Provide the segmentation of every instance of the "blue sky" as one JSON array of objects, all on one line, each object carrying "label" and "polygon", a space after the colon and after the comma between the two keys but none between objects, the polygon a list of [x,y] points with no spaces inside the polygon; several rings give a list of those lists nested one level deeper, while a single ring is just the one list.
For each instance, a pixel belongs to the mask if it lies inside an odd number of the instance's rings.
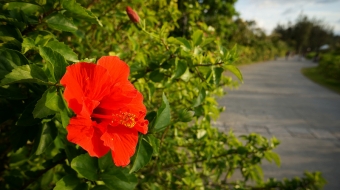
[{"label": "blue sky", "polygon": [[240,14],[240,18],[247,20],[255,20],[258,26],[264,29],[269,35],[278,23],[285,24],[289,21],[294,22],[300,13],[302,13],[310,18],[316,18],[323,21],[329,25],[333,27],[334,33],[340,35],[340,0],[239,0],[236,4],[236,9]]}]

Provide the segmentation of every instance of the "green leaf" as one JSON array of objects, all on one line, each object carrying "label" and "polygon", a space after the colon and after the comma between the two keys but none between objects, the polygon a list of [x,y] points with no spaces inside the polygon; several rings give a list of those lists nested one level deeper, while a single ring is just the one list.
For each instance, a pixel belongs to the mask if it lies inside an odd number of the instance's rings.
[{"label": "green leaf", "polygon": [[[70,164],[71,162],[74,158],[78,156],[82,153],[84,152],[80,149],[77,149],[75,144],[72,143],[68,141],[65,141],[65,145],[64,146],[66,155],[69,162]],[[63,135],[65,135],[64,137],[66,138],[66,134]]]},{"label": "green leaf", "polygon": [[22,48],[21,52],[25,54],[25,53],[31,49],[35,48],[36,46],[34,40],[31,38],[28,37],[23,39]]},{"label": "green leaf", "polygon": [[180,37],[175,38],[185,47],[184,50],[189,51],[193,48],[192,47],[190,43],[187,39]]},{"label": "green leaf", "polygon": [[146,136],[147,140],[152,147],[153,149],[153,154],[154,156],[158,156],[159,152],[160,140],[157,138],[152,134],[149,134]]},{"label": "green leaf", "polygon": [[200,44],[200,47],[203,47],[208,44],[214,41],[216,39],[214,38],[208,38],[204,40],[203,43]]},{"label": "green leaf", "polygon": [[12,71],[15,67],[28,64],[28,61],[25,56],[24,56],[19,52],[14,50],[3,48],[1,48],[0,51],[0,79],[4,78],[5,76],[6,75]]},{"label": "green leaf", "polygon": [[49,41],[46,46],[49,47],[60,54],[67,60],[74,62],[76,62],[78,61],[78,57],[76,53],[74,53],[72,49],[68,46],[61,42],[57,41]]},{"label": "green leaf", "polygon": [[51,40],[55,39],[56,37],[51,32],[42,30],[38,30],[28,34],[28,38],[30,38],[34,40],[34,44],[37,49],[39,45],[42,46],[48,45],[46,44]]},{"label": "green leaf", "polygon": [[113,161],[111,151],[109,151],[106,155],[98,159],[98,165],[101,171],[102,170],[106,171],[106,170],[111,168],[116,166],[113,163]]},{"label": "green leaf", "polygon": [[64,106],[63,106],[60,111],[61,120],[62,124],[62,125],[65,129],[69,123],[71,116],[69,114],[68,108],[67,108]]},{"label": "green leaf", "polygon": [[152,111],[148,113],[147,114],[145,118],[146,119],[149,121],[149,125],[148,126],[149,130],[152,131],[154,127],[155,120],[157,117],[157,112],[153,111]]},{"label": "green leaf", "polygon": [[26,25],[25,24],[25,23],[18,21],[19,20],[14,18],[10,18],[6,15],[7,16],[3,15],[0,15],[0,21],[7,23],[7,25],[11,25],[16,26],[19,30],[23,30]]},{"label": "green leaf", "polygon": [[134,189],[137,184],[137,179],[134,174],[129,174],[129,170],[126,168],[116,167],[112,167],[114,168],[110,168],[110,170],[106,170],[105,172],[100,175],[101,179],[104,181],[105,185],[111,189],[118,190],[130,190]]},{"label": "green leaf", "polygon": [[53,190],[81,190],[88,189],[88,185],[80,180],[77,176],[69,174],[65,176],[56,183],[56,185]]},{"label": "green leaf", "polygon": [[47,77],[43,70],[39,67],[35,65],[31,64],[33,65],[27,65],[19,66],[13,69],[11,73],[7,74],[3,80],[2,80],[0,85],[2,86],[3,85],[14,83],[24,82],[41,84],[45,84],[48,82]]},{"label": "green leaf", "polygon": [[157,69],[157,70],[152,71],[150,74],[149,78],[154,82],[160,82],[164,79],[165,75],[162,73]]},{"label": "green leaf", "polygon": [[198,46],[202,43],[203,39],[203,32],[200,30],[196,30],[193,35],[192,38],[194,45],[194,46]]},{"label": "green leaf", "polygon": [[198,96],[195,100],[193,104],[193,107],[197,107],[197,106],[201,105],[204,100],[206,96],[206,90],[203,88],[202,87],[198,95]]},{"label": "green leaf", "polygon": [[193,111],[189,111],[185,109],[183,109],[178,112],[179,116],[179,120],[182,122],[190,122],[192,120],[194,113]]},{"label": "green leaf", "polygon": [[48,170],[47,172],[42,175],[40,183],[40,187],[43,189],[47,189],[53,181],[54,184],[53,179],[55,174],[54,170]]},{"label": "green leaf", "polygon": [[177,57],[176,59],[176,68],[175,73],[173,77],[175,79],[179,78],[180,77],[184,74],[187,69],[187,65],[186,62],[181,60],[177,61]]},{"label": "green leaf", "polygon": [[141,136],[137,147],[136,150],[134,161],[131,169],[129,173],[132,173],[139,170],[141,168],[145,166],[150,160],[152,156],[153,150],[152,146],[145,140]]},{"label": "green leaf", "polygon": [[75,170],[81,175],[90,180],[97,180],[98,178],[98,168],[97,159],[92,157],[90,157],[87,153],[78,156],[72,160],[71,165],[71,167]]},{"label": "green leaf", "polygon": [[7,9],[10,10],[16,9],[21,11],[25,14],[19,16],[23,16],[24,15],[30,19],[29,21],[31,21],[35,14],[40,13],[43,9],[43,7],[42,7],[38,4],[33,1],[29,2],[9,2],[7,6]]},{"label": "green leaf", "polygon": [[42,124],[41,130],[34,142],[34,146],[33,151],[37,155],[39,155],[46,151],[53,142],[57,135],[57,129],[53,122],[48,122]]},{"label": "green leaf", "polygon": [[63,102],[63,100],[60,94],[58,94],[56,87],[49,87],[51,88],[47,89],[45,93],[44,93],[46,97],[45,106],[50,109],[57,112],[61,110],[64,105]]},{"label": "green leaf", "polygon": [[188,67],[182,76],[181,74],[180,80],[181,79],[186,82],[188,82],[189,81],[191,77],[191,74]]},{"label": "green leaf", "polygon": [[33,113],[34,118],[44,118],[50,115],[54,114],[59,110],[53,110],[46,106],[46,104],[49,105],[51,104],[50,102],[52,99],[52,104],[54,104],[56,102],[57,104],[56,106],[58,106],[58,103],[55,99],[53,95],[53,92],[51,92],[51,89],[55,89],[56,88],[51,88],[47,90],[46,90],[39,101],[37,103],[32,113]]},{"label": "green leaf", "polygon": [[58,105],[60,113],[60,114],[62,125],[65,129],[69,123],[70,119],[73,115],[73,112],[69,109],[67,104],[62,95],[61,96],[62,92],[62,91],[59,87],[58,91],[59,95]]},{"label": "green leaf", "polygon": [[224,70],[224,69],[219,67],[215,67],[214,69],[213,67],[213,80],[215,85],[218,85],[220,82],[222,75],[222,74]]},{"label": "green leaf", "polygon": [[10,25],[0,25],[0,36],[7,36],[12,37],[19,42],[22,42],[23,39],[21,34],[20,30],[15,27],[14,27]]},{"label": "green leaf", "polygon": [[223,66],[226,67],[224,68],[230,71],[241,81],[243,81],[242,73],[240,71],[236,66],[232,65],[227,65]]},{"label": "green leaf", "polygon": [[266,151],[264,154],[264,157],[270,162],[274,161],[277,166],[280,166],[281,162],[280,163],[280,158],[278,154],[274,152],[270,151]]},{"label": "green leaf", "polygon": [[0,47],[3,47],[11,49],[20,50],[21,48],[22,37],[20,31],[15,27],[11,25],[0,25]]},{"label": "green leaf", "polygon": [[40,54],[43,58],[45,60],[48,62],[51,73],[53,73],[54,77],[56,81],[59,81],[66,71],[66,66],[68,66],[68,64],[63,56],[59,53],[55,51],[48,47],[43,47],[39,46],[39,50]]},{"label": "green leaf", "polygon": [[152,82],[148,82],[148,89],[147,87],[149,94],[148,98],[149,100],[150,102],[152,99],[152,97],[155,91],[155,87],[153,83]]},{"label": "green leaf", "polygon": [[89,21],[94,21],[101,26],[102,26],[102,24],[94,14],[90,11],[81,6],[81,5],[74,0],[63,0],[62,3],[63,8],[68,11],[65,13],[70,13],[74,15],[72,17],[80,18],[81,19],[85,19]]},{"label": "green leaf", "polygon": [[76,32],[78,29],[76,25],[69,19],[62,14],[58,13],[57,13],[48,17],[45,22],[46,22],[49,27],[56,30],[71,32]]},{"label": "green leaf", "polygon": [[155,132],[159,132],[165,129],[170,123],[171,119],[170,110],[170,106],[168,101],[164,93],[162,96],[162,102],[161,106],[157,112],[157,117],[155,121],[154,128]]}]

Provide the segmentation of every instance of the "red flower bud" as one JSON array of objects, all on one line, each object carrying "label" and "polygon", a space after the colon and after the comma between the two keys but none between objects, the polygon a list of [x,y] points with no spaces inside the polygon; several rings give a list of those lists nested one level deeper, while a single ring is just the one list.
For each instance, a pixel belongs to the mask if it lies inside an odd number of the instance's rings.
[{"label": "red flower bud", "polygon": [[127,14],[132,22],[137,23],[141,22],[140,21],[140,17],[138,15],[131,7],[127,6],[126,9]]}]

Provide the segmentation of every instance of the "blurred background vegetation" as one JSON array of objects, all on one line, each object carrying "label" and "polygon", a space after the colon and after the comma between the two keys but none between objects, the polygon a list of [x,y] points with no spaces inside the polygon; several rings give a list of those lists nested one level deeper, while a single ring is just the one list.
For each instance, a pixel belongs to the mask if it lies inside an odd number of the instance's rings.
[{"label": "blurred background vegetation", "polygon": [[[316,58],[316,53],[320,58],[320,73],[334,77],[338,77],[337,73],[330,73],[329,68],[339,68],[339,37],[334,35],[329,27],[321,22],[302,16],[295,24],[279,25],[272,34],[268,35],[252,21],[243,20],[234,8],[236,0],[96,0],[65,1],[53,0],[26,0],[28,1],[8,2],[0,1],[1,12],[0,21],[1,62],[10,67],[0,67],[3,86],[0,91],[2,108],[9,108],[1,110],[1,184],[0,188],[15,189],[49,189],[55,187],[59,189],[82,187],[82,189],[121,189],[135,187],[142,189],[268,189],[318,189],[325,183],[320,173],[306,173],[304,177],[281,181],[271,179],[266,182],[260,166],[263,158],[280,165],[279,156],[272,151],[280,143],[276,138],[268,139],[256,134],[237,137],[231,132],[227,134],[221,133],[211,125],[223,109],[217,105],[216,97],[226,94],[224,86],[232,87],[237,85],[238,81],[233,80],[229,73],[233,73],[242,82],[242,75],[235,65],[270,60],[283,56],[288,51],[293,51]],[[113,167],[109,157],[98,159],[91,158],[80,148],[65,141],[66,132],[62,109],[53,105],[48,115],[37,111],[35,105],[45,106],[43,94],[51,92],[56,97],[61,97],[60,91],[56,92],[57,86],[48,86],[50,81],[43,83],[34,83],[35,78],[26,72],[29,78],[23,78],[16,72],[14,84],[6,82],[20,62],[26,68],[35,68],[41,73],[51,74],[46,62],[62,63],[66,65],[79,61],[94,61],[104,55],[116,55],[129,64],[131,72],[130,78],[135,87],[144,94],[144,102],[149,112],[147,118],[150,122],[150,133],[142,138],[139,144],[146,153],[141,162],[143,167],[134,167],[139,158],[133,158],[131,170]],[[125,12],[127,6],[132,7],[143,21],[140,25],[132,23]],[[154,125],[159,123],[157,118],[166,112],[168,121],[163,125]],[[230,180],[237,170],[241,174],[240,180]],[[109,166],[112,171],[108,173],[102,170]],[[319,47],[327,44],[329,48],[323,50]],[[79,166],[88,166],[83,171]],[[52,59],[46,52],[52,52]],[[14,92],[22,96],[12,96]],[[112,178],[119,175],[123,178]]]}]

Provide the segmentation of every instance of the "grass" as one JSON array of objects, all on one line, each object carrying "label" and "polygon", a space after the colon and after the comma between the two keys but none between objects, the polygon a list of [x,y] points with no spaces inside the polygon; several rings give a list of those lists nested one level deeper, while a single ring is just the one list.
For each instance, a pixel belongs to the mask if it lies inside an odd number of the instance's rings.
[{"label": "grass", "polygon": [[329,79],[318,73],[318,71],[316,67],[313,67],[309,68],[302,68],[301,70],[302,74],[314,82],[331,90],[339,94],[340,96],[340,82],[332,79]]}]

